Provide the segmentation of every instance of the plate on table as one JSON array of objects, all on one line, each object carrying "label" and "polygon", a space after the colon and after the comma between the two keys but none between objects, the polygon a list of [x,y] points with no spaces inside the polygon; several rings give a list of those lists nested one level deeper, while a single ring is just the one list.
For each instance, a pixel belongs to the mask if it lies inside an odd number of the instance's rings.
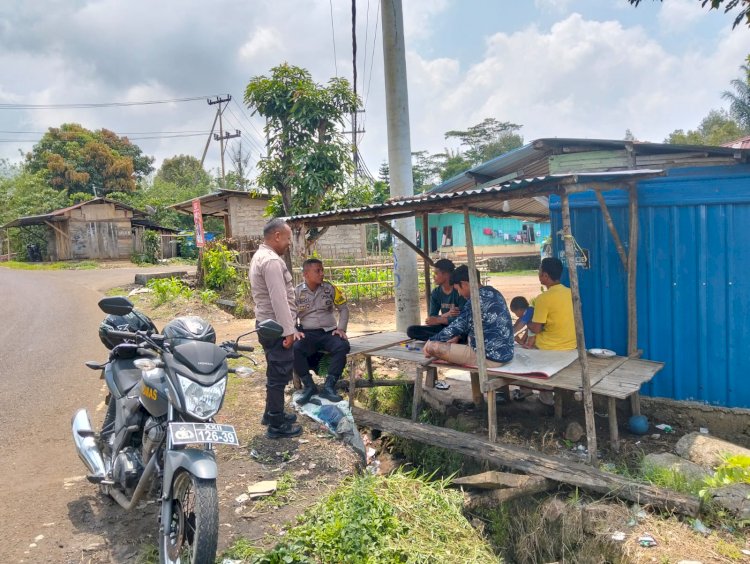
[{"label": "plate on table", "polygon": [[608,349],[598,348],[592,348],[588,350],[588,351],[592,356],[605,359],[614,357],[617,354],[613,351]]}]

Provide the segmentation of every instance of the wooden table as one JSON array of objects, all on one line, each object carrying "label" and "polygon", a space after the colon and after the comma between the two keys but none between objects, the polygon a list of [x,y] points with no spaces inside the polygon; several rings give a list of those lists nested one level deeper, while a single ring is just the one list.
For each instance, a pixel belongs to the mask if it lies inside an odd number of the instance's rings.
[{"label": "wooden table", "polygon": [[[491,379],[482,387],[479,382],[477,370],[469,367],[437,362],[426,364],[422,351],[411,350],[403,345],[411,341],[405,333],[395,332],[383,332],[351,338],[349,391],[351,404],[356,386],[355,362],[364,358],[367,364],[367,374],[369,381],[373,379],[371,358],[375,356],[410,362],[417,366],[414,384],[414,395],[412,419],[416,420],[421,404],[423,386],[433,386],[438,367],[468,371],[471,376],[473,401],[481,406],[484,393],[512,385],[522,386],[540,390],[561,391],[582,391],[581,365],[578,359],[549,378],[538,378],[516,375],[503,375],[489,370],[488,375]],[[640,406],[638,400],[640,387],[651,380],[663,367],[664,363],[619,356],[606,359],[589,356],[588,361],[593,394],[607,397],[610,437],[614,450],[619,449],[619,435],[615,400],[631,398],[634,415],[639,413]],[[563,394],[558,392],[555,396],[555,417],[561,419],[563,411]]]}]

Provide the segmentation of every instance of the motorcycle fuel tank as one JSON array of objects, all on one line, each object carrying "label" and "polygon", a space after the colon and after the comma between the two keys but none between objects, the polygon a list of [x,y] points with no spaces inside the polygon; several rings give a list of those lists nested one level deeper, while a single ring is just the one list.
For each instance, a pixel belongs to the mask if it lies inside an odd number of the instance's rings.
[{"label": "motorcycle fuel tank", "polygon": [[140,400],[145,409],[154,417],[160,417],[167,414],[168,407],[167,384],[167,377],[164,370],[158,368],[144,372],[140,388]]}]

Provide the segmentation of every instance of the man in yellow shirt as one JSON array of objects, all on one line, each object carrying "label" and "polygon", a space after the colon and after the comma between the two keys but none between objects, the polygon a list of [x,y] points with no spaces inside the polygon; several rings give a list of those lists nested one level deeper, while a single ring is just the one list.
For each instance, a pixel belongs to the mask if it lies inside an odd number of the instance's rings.
[{"label": "man in yellow shirt", "polygon": [[534,303],[534,312],[532,320],[528,325],[529,337],[525,346],[529,348],[535,347],[539,349],[550,350],[564,350],[575,349],[577,345],[571,290],[560,282],[563,269],[562,261],[551,256],[542,260],[539,272],[539,280],[548,290],[538,296]]}]

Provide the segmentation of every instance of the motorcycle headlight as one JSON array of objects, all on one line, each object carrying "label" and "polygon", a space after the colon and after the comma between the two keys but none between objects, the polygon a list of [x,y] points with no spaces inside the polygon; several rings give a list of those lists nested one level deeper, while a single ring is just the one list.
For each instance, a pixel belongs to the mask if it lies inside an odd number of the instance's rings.
[{"label": "motorcycle headlight", "polygon": [[181,387],[185,401],[186,411],[197,418],[205,420],[216,414],[219,410],[225,393],[226,385],[226,378],[223,378],[218,382],[210,386],[203,386],[193,381],[178,374],[177,377]]}]

